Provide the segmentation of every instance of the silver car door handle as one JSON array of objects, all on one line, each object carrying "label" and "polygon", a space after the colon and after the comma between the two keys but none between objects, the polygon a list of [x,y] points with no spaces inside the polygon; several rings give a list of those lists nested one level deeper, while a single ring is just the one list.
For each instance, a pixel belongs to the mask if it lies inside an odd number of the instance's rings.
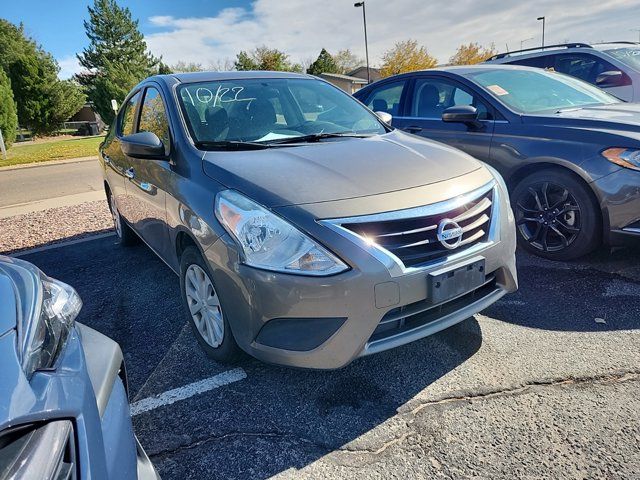
[{"label": "silver car door handle", "polygon": [[135,170],[132,168],[128,168],[124,173],[127,178],[131,179],[135,178]]}]

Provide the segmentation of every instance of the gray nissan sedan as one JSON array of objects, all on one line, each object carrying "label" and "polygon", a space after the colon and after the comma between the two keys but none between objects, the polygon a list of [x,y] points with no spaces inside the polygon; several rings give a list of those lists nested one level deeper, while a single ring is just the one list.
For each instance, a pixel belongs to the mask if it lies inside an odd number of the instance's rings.
[{"label": "gray nissan sedan", "polygon": [[118,236],[124,245],[141,239],[179,275],[184,306],[200,345],[213,360],[232,362],[242,350],[264,361],[299,367],[329,369],[342,367],[357,357],[389,349],[430,335],[473,315],[517,288],[514,221],[504,182],[496,171],[454,148],[395,130],[346,93],[315,77],[281,72],[184,73],[149,78],[137,85],[126,98],[101,149],[104,183]]}]

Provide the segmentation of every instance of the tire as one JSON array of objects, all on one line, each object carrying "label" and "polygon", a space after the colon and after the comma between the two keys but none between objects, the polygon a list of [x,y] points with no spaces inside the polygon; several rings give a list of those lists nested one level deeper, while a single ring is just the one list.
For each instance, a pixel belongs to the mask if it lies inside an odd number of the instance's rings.
[{"label": "tire", "polygon": [[[213,283],[213,276],[207,263],[194,245],[185,249],[181,257],[180,266],[180,284],[182,301],[190,324],[199,344],[208,357],[220,363],[235,363],[241,356],[241,351],[235,340],[227,318],[223,312],[222,302]],[[196,310],[198,306],[206,303],[209,307]],[[197,291],[197,286],[201,286],[204,290]],[[202,298],[206,298],[207,302],[202,302]],[[198,301],[194,301],[197,296]]]},{"label": "tire", "polygon": [[594,197],[586,184],[569,172],[556,169],[547,169],[529,175],[519,182],[513,190],[511,198],[516,224],[516,228],[519,246],[530,253],[552,260],[567,261],[583,256],[593,251],[601,244],[602,234],[601,210]]},{"label": "tire", "polygon": [[136,233],[133,230],[122,218],[119,212],[114,197],[109,190],[107,193],[109,207],[114,224],[114,228],[120,244],[124,246],[130,246],[138,244],[140,240]]}]

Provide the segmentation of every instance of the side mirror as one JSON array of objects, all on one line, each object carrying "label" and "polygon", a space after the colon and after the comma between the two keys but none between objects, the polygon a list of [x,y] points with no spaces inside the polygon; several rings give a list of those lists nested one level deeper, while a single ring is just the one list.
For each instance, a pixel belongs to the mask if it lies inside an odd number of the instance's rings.
[{"label": "side mirror", "polygon": [[135,158],[148,159],[166,159],[165,147],[162,141],[153,132],[140,132],[129,135],[120,138],[123,153],[128,156]]},{"label": "side mirror", "polygon": [[381,121],[389,125],[391,124],[392,120],[392,115],[386,112],[381,111],[377,111],[373,113],[375,113]]},{"label": "side mirror", "polygon": [[622,71],[617,70],[615,71],[607,71],[602,73],[597,76],[596,81],[596,85],[599,87],[612,87],[621,86],[624,82],[624,77]]},{"label": "side mirror", "polygon": [[478,111],[474,106],[468,105],[461,105],[459,106],[455,106],[445,109],[442,114],[442,121],[450,123],[463,123],[477,128],[483,125],[479,120]]}]

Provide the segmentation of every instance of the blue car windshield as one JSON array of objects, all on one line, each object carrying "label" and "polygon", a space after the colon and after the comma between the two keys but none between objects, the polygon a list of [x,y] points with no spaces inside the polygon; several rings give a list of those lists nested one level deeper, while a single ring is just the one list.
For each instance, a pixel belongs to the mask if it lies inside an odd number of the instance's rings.
[{"label": "blue car windshield", "polygon": [[191,134],[196,142],[257,142],[261,143],[278,142],[317,134],[372,135],[385,133],[386,129],[377,117],[353,98],[335,87],[319,80],[299,78],[289,79],[267,79],[240,79],[187,83],[178,88],[178,95]]},{"label": "blue car windshield", "polygon": [[505,68],[501,69],[476,71],[465,76],[471,80],[509,107],[518,112],[528,114],[559,111],[565,109],[619,103],[620,100],[589,84],[578,79],[551,71],[536,69]]},{"label": "blue car windshield", "polygon": [[620,48],[604,50],[604,52],[608,54],[630,67],[636,70],[636,71],[640,71],[640,47],[628,47]]}]

